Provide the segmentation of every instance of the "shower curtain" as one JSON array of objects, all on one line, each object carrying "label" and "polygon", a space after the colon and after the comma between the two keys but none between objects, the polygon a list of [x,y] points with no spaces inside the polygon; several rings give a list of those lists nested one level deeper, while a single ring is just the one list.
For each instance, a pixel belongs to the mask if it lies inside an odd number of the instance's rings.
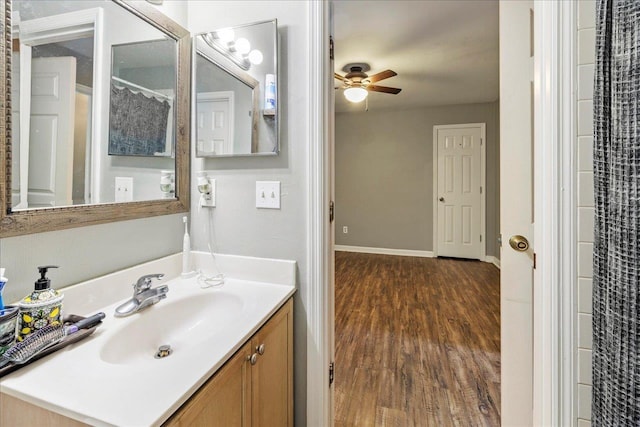
[{"label": "shower curtain", "polygon": [[597,4],[594,109],[594,189],[595,205],[593,295],[593,371],[592,426],[640,426],[640,156],[640,0],[598,0]]}]

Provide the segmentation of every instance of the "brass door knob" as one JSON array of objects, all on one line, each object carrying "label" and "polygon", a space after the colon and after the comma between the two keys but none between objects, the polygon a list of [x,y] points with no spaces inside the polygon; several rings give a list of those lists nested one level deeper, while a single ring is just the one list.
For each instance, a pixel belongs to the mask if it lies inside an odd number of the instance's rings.
[{"label": "brass door knob", "polygon": [[527,250],[528,250],[529,246],[530,246],[528,241],[524,236],[518,235],[514,235],[509,239],[509,243],[512,248],[517,251],[523,252]]},{"label": "brass door knob", "polygon": [[440,202],[444,202],[445,201],[444,197],[440,197],[439,200]]}]

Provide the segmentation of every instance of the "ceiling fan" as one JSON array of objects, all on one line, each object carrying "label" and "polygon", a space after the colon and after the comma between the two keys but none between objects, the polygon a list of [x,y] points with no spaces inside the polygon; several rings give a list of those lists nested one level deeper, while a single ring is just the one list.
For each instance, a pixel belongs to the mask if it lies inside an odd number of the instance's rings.
[{"label": "ceiling fan", "polygon": [[367,96],[369,91],[393,94],[398,94],[402,89],[384,86],[374,85],[377,82],[397,75],[397,73],[391,70],[386,70],[370,76],[366,72],[370,70],[370,66],[365,63],[353,63],[345,65],[342,70],[348,73],[344,76],[334,73],[335,79],[340,80],[343,84],[345,97],[352,102],[362,102]]}]

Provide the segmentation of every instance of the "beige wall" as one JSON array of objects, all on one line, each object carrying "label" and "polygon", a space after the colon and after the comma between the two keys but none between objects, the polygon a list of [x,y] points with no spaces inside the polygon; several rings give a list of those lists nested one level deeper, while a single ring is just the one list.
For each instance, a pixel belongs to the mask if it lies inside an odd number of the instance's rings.
[{"label": "beige wall", "polygon": [[[497,102],[490,103],[458,105],[397,111],[349,113],[336,113],[335,153],[336,157],[336,244],[341,245],[425,251],[433,251],[433,225],[433,126],[438,125],[473,123],[486,123],[487,139],[487,176],[486,189],[487,215],[486,254],[500,258],[500,252],[497,240],[499,233],[499,109]],[[349,234],[343,234],[343,226],[348,226]]]}]

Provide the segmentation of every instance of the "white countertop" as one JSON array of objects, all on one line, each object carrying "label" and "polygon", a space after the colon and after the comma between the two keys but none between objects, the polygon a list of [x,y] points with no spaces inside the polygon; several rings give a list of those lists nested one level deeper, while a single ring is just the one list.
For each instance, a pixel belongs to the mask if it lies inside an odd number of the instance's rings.
[{"label": "white countertop", "polygon": [[[153,426],[162,424],[176,410],[262,326],[295,292],[295,262],[223,255],[216,255],[217,264],[227,277],[225,285],[220,288],[202,288],[196,277],[185,279],[178,277],[181,255],[177,254],[61,290],[66,294],[63,311],[70,314],[89,315],[102,310],[108,315],[93,335],[2,378],[0,391],[76,420],[92,425],[139,426]],[[197,344],[180,342],[180,337],[174,334],[173,343],[158,342],[157,346],[170,343],[175,351],[165,359],[141,358],[121,362],[105,355],[111,342],[123,338],[145,316],[156,316],[164,309],[163,304],[190,303],[201,295],[207,298],[240,302],[234,309],[235,320],[211,326],[212,334],[210,339],[199,340]],[[115,318],[112,314],[118,305],[131,296],[131,284],[139,275],[163,272],[174,279],[161,281],[169,286],[167,298],[139,313],[123,318]],[[211,267],[209,253],[192,253],[197,266]]]}]

